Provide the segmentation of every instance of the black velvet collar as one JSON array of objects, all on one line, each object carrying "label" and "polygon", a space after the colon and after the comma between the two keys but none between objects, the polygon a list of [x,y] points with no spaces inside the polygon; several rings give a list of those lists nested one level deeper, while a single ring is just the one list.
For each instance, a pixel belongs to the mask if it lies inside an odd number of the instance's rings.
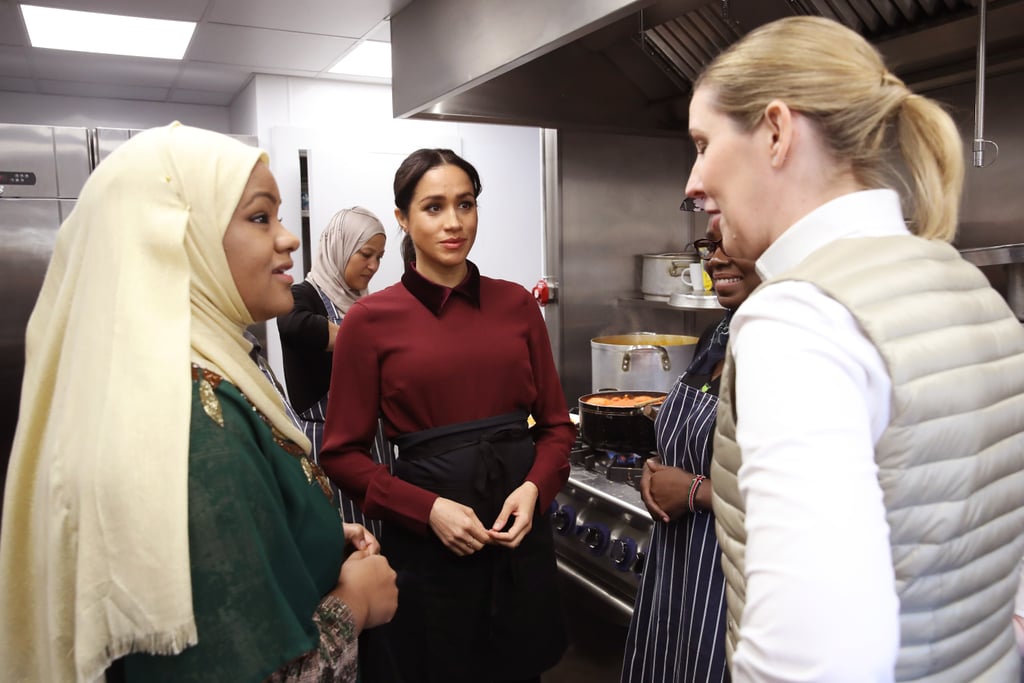
[{"label": "black velvet collar", "polygon": [[416,270],[414,263],[407,263],[401,280],[406,289],[429,310],[436,316],[440,315],[449,299],[455,295],[462,296],[476,307],[480,308],[480,274],[478,268],[471,262],[466,260],[468,271],[464,280],[454,288],[439,285],[427,279]]}]

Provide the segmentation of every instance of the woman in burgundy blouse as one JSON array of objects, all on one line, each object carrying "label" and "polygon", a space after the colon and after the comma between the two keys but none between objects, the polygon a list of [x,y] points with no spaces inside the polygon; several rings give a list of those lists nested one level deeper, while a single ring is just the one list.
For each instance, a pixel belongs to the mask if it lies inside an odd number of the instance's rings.
[{"label": "woman in burgundy blouse", "polygon": [[[395,217],[406,234],[402,248],[406,267],[401,282],[353,304],[337,341],[348,353],[335,354],[321,461],[330,478],[370,516],[384,520],[382,544],[399,576],[400,599],[390,638],[404,681],[531,681],[559,660],[567,644],[557,591],[557,575],[547,509],[569,475],[568,451],[575,439],[541,314],[531,295],[519,284],[484,277],[467,257],[477,233],[477,198],[482,188],[476,169],[449,149],[420,149],[405,160],[395,174]],[[368,456],[380,413],[388,438],[399,446],[393,473]]]}]

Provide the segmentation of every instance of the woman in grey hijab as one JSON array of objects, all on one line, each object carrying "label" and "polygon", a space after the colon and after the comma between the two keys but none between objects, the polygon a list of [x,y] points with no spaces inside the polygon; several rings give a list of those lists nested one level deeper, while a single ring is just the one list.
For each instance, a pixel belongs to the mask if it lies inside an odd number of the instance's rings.
[{"label": "woman in grey hijab", "polygon": [[[282,345],[284,370],[289,399],[300,419],[301,426],[312,443],[311,458],[318,461],[329,389],[334,347],[339,325],[352,304],[367,293],[368,284],[378,269],[385,250],[386,234],[380,220],[367,209],[357,206],[337,212],[320,235],[318,250],[306,279],[291,288],[295,302],[293,311],[276,319]],[[363,523],[362,515],[352,501],[342,498],[341,505],[345,521]],[[388,450],[385,444],[378,444],[378,452],[385,455]]]}]

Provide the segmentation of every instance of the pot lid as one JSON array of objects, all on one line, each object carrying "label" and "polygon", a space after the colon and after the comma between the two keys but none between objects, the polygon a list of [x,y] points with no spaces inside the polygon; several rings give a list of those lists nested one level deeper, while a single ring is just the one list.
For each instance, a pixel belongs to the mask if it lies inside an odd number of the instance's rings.
[{"label": "pot lid", "polygon": [[596,337],[591,339],[592,346],[602,344],[616,346],[654,345],[661,346],[682,346],[696,344],[698,341],[698,337],[674,334],[663,334],[651,332],[635,332],[629,333]]}]

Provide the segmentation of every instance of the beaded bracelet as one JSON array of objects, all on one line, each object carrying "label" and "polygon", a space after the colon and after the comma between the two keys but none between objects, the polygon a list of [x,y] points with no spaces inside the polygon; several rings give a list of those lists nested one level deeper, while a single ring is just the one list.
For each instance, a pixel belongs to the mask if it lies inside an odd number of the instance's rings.
[{"label": "beaded bracelet", "polygon": [[697,491],[701,484],[705,480],[705,476],[698,474],[694,476],[694,477],[691,483],[688,499],[688,505],[690,512],[695,514],[704,512],[705,511],[695,508],[695,500]]}]

